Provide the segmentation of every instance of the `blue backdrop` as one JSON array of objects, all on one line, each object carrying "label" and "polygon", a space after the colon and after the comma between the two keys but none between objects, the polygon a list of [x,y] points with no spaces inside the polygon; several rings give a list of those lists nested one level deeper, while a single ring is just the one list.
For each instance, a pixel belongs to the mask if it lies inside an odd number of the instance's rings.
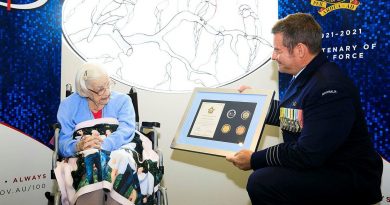
[{"label": "blue backdrop", "polygon": [[[389,42],[389,3],[385,1],[332,0],[320,1],[311,0],[303,1],[295,1],[279,0],[279,18],[282,18],[289,14],[299,12],[309,13],[313,15],[323,28],[323,51],[327,54],[329,59],[339,64],[344,70],[354,81],[360,91],[363,108],[365,112],[369,130],[373,140],[376,150],[388,161],[390,161],[389,125],[390,117],[390,103],[389,96],[390,92],[389,54],[388,48]],[[284,75],[280,75],[280,97],[283,97],[290,77]]]},{"label": "blue backdrop", "polygon": [[[37,8],[23,9],[16,9],[12,8],[8,11],[6,6],[0,6],[0,90],[0,122],[7,124],[21,131],[43,143],[49,146],[49,141],[54,132],[48,126],[56,121],[56,113],[60,100],[60,82],[61,60],[61,4],[59,0],[50,0],[43,5]],[[12,4],[24,5],[35,1],[11,0]],[[8,1],[2,0],[3,3]]]}]

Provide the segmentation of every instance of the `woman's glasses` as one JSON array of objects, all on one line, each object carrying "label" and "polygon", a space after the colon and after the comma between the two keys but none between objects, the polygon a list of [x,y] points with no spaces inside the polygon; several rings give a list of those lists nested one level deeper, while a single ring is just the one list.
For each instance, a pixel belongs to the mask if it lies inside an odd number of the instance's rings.
[{"label": "woman's glasses", "polygon": [[108,90],[110,91],[113,86],[115,85],[115,81],[111,80],[105,85],[107,86],[102,87],[97,91],[95,91],[91,89],[88,88],[88,90],[99,96],[101,96],[106,93],[107,89]]}]

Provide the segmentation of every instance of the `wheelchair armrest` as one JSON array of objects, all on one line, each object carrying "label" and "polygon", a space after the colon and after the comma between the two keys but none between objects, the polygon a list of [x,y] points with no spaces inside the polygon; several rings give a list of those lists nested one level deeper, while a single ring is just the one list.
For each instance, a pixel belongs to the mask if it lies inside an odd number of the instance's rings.
[{"label": "wheelchair armrest", "polygon": [[58,150],[58,142],[60,129],[61,127],[59,123],[56,123],[52,125],[52,126],[54,130],[54,148],[52,156],[52,172],[56,167],[58,159],[59,161]]},{"label": "wheelchair armrest", "polygon": [[144,127],[150,128],[155,127],[160,128],[160,123],[158,122],[142,122],[141,126],[142,124],[142,127]]},{"label": "wheelchair armrest", "polygon": [[163,153],[158,149],[155,150],[159,157],[159,168],[162,172],[163,175],[164,173],[164,165],[163,160],[164,162],[163,157]]},{"label": "wheelchair armrest", "polygon": [[142,122],[141,127],[139,131],[140,131],[145,135],[152,141],[153,148],[155,151],[158,147],[158,136],[157,129],[155,128],[160,128],[160,123],[158,122],[149,122],[145,121],[147,122]]}]

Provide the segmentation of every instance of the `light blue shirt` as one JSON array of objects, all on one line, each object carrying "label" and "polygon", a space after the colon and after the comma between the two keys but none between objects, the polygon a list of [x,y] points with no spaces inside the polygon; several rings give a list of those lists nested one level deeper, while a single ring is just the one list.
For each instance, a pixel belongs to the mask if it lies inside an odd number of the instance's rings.
[{"label": "light blue shirt", "polygon": [[[93,115],[89,108],[87,98],[83,97],[76,93],[74,93],[61,102],[58,110],[57,117],[58,122],[61,124],[61,129],[59,137],[59,154],[63,157],[70,157],[76,155],[76,146],[77,140],[73,139],[73,133],[77,124],[85,121],[94,119]],[[102,117],[107,118],[105,117],[115,118],[119,121],[119,125],[116,131],[111,134],[110,137],[105,138],[102,144],[102,150],[112,151],[118,149],[123,145],[130,142],[133,139],[135,131],[135,113],[133,105],[129,96],[116,92],[112,91],[108,104],[104,106],[102,113]]]}]

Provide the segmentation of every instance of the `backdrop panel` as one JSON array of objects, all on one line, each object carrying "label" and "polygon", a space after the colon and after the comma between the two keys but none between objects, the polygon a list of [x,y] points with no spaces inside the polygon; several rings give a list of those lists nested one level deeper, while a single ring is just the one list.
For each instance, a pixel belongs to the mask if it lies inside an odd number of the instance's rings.
[{"label": "backdrop panel", "polygon": [[0,4],[0,67],[1,71],[0,76],[0,111],[1,109],[0,121],[18,129],[30,136],[47,145],[50,139],[51,132],[48,125],[56,121],[56,113],[60,99],[61,38],[61,5],[59,0],[48,1],[41,6],[36,8],[33,6],[22,9],[14,9],[32,1],[13,1],[9,10],[6,5]]}]

